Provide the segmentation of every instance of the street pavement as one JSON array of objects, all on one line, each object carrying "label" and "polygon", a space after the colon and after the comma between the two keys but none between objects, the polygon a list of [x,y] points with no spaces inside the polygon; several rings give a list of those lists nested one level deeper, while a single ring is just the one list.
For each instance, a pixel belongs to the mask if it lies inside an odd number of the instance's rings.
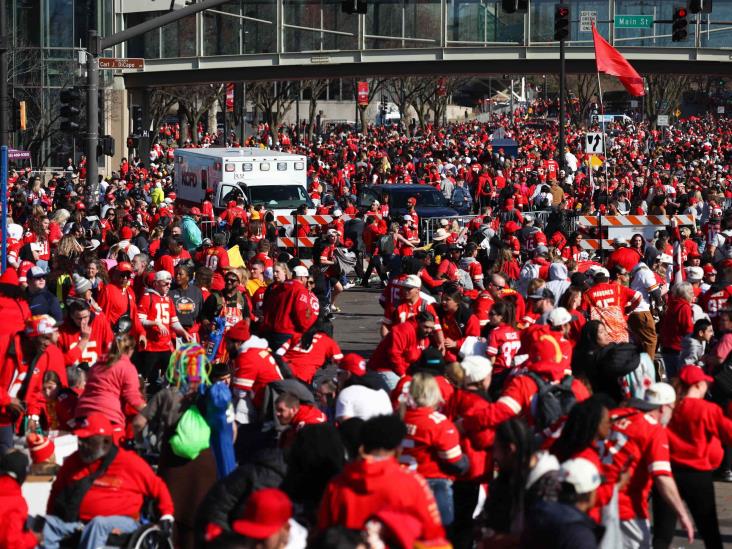
[{"label": "street pavement", "polygon": [[[383,311],[378,302],[380,290],[355,287],[344,292],[338,299],[337,305],[341,308],[342,312],[336,315],[333,321],[334,327],[334,336],[344,353],[355,352],[368,358],[380,339],[379,334],[379,321],[382,316]],[[724,545],[732,548],[732,483],[715,482],[717,507]],[[699,541],[689,544],[682,531],[677,529],[677,535],[672,544],[673,549],[682,548],[689,549],[704,548],[703,542]]]}]

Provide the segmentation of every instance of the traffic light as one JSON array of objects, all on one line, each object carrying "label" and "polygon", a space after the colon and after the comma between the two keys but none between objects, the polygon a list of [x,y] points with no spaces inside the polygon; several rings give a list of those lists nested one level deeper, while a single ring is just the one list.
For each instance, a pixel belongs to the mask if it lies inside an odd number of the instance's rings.
[{"label": "traffic light", "polygon": [[134,136],[129,136],[126,141],[127,147],[129,149],[137,149],[139,146],[139,138]]},{"label": "traffic light", "polygon": [[143,111],[141,106],[132,106],[132,134],[135,136],[141,136],[143,131]]},{"label": "traffic light", "polygon": [[24,131],[27,129],[26,106],[26,102],[11,98],[12,105],[11,114],[11,127],[13,131]]},{"label": "traffic light", "polygon": [[115,142],[114,138],[110,135],[104,135],[99,138],[99,143],[97,147],[97,157],[104,155],[109,156],[114,156],[115,148]]},{"label": "traffic light", "polygon": [[569,36],[570,14],[570,6],[567,4],[555,4],[554,21],[554,41],[561,41],[566,40]]},{"label": "traffic light", "polygon": [[365,0],[346,0],[341,3],[342,11],[348,14],[367,14],[367,4]]},{"label": "traffic light", "polygon": [[66,133],[75,133],[79,131],[80,127],[79,120],[81,100],[81,91],[77,88],[62,90],[60,94],[60,99],[61,103],[60,114],[63,119],[60,126],[62,131]]},{"label": "traffic light", "polygon": [[502,0],[502,11],[506,13],[527,12],[528,10],[528,0]]},{"label": "traffic light", "polygon": [[712,0],[688,0],[688,8],[689,12],[693,14],[700,13],[712,13]]},{"label": "traffic light", "polygon": [[688,13],[686,8],[682,7],[678,7],[673,10],[672,27],[672,42],[676,42],[685,41],[688,36],[688,30],[687,32],[688,23],[687,19]]}]

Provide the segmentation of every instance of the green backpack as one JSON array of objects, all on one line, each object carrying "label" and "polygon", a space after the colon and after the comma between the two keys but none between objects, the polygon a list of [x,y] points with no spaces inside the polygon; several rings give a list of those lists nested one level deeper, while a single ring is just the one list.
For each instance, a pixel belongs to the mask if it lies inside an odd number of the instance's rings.
[{"label": "green backpack", "polygon": [[196,405],[193,405],[185,411],[178,422],[175,430],[175,434],[171,437],[169,442],[173,453],[180,457],[191,460],[196,459],[201,452],[210,447],[210,439],[211,431],[209,426]]}]

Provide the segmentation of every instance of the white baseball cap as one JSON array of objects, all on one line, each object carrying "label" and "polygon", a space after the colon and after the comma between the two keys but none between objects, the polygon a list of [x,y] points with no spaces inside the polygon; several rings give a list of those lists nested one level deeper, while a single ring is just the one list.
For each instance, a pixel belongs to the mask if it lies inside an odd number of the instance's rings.
[{"label": "white baseball cap", "polygon": [[333,216],[336,217],[341,217],[343,214],[342,210],[338,209],[335,209],[332,213]]},{"label": "white baseball cap", "polygon": [[694,266],[690,266],[685,268],[686,275],[689,282],[698,282],[702,280],[704,276],[704,272],[703,268]]},{"label": "white baseball cap", "polygon": [[419,276],[412,274],[414,275],[408,275],[404,281],[402,281],[401,286],[407,288],[421,288],[422,284],[421,280]]},{"label": "white baseball cap", "polygon": [[586,494],[595,490],[601,485],[602,481],[600,474],[596,466],[589,460],[582,458],[576,458],[568,460],[561,464],[558,476],[559,481],[567,483],[573,486],[576,494]]},{"label": "white baseball cap", "polygon": [[413,221],[413,217],[411,215],[407,214],[406,213],[403,217],[403,220],[406,221]]},{"label": "white baseball cap", "polygon": [[659,257],[659,261],[662,263],[667,264],[673,264],[673,259],[670,254],[661,253]]},{"label": "white baseball cap", "polygon": [[555,327],[561,326],[568,323],[572,321],[573,317],[571,313],[568,312],[566,308],[562,307],[558,307],[549,312],[548,320],[551,325]]},{"label": "white baseball cap", "polygon": [[155,273],[154,281],[168,281],[172,280],[172,276],[171,275],[168,271],[164,270],[160,270]]},{"label": "white baseball cap", "polygon": [[648,404],[656,407],[673,404],[676,400],[676,393],[674,389],[670,384],[663,382],[658,382],[651,385],[646,391],[644,397],[644,401]]},{"label": "white baseball cap", "polygon": [[464,384],[468,385],[481,382],[492,373],[492,362],[486,357],[475,355],[465,357],[460,364],[465,373],[464,378]]},{"label": "white baseball cap", "polygon": [[309,276],[309,272],[307,268],[306,267],[301,265],[296,265],[293,270],[293,273],[295,277],[307,277]]}]

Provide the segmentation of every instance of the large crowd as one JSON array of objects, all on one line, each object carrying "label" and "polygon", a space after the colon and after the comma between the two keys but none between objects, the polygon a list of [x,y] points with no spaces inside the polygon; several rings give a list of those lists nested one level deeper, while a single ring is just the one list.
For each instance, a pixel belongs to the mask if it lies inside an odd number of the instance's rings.
[{"label": "large crowd", "polygon": [[[163,125],[147,158],[130,158],[89,197],[84,158],[45,181],[27,169],[10,172],[7,266],[0,280],[0,548],[100,547],[153,525],[158,546],[278,549],[411,549],[415,547],[670,548],[678,520],[689,541],[697,534],[708,548],[722,547],[714,493],[714,480],[732,481],[732,213],[725,207],[732,194],[732,122],[713,116],[680,120],[667,128],[610,124],[600,166],[584,152],[584,129],[569,126],[565,150],[557,150],[557,125],[519,110],[484,123],[470,121],[406,133],[396,126],[371,127],[364,133],[338,127],[309,144],[283,129],[277,147],[308,156],[308,194],[328,225],[299,223],[295,235],[318,238],[314,249],[279,249],[280,228],[266,208],[235,200],[219,211],[208,197],[201,205],[182,203],[175,193],[173,154],[180,128]],[[378,299],[384,313],[369,356],[342,352],[332,329],[347,291],[359,291],[360,300]],[[358,201],[364,187],[394,183],[431,184],[465,217],[439,220],[425,232],[415,198],[397,215],[387,200]],[[607,236],[572,224],[576,216],[670,215],[651,238],[641,233],[606,240],[613,249],[592,249],[582,240]],[[52,479],[45,515],[29,517],[26,484]],[[496,129],[519,144],[517,156],[490,145]],[[246,146],[272,144],[272,129],[262,124]],[[223,140],[200,129],[197,142],[206,147]],[[677,221],[676,214],[694,215],[693,225]]]}]

